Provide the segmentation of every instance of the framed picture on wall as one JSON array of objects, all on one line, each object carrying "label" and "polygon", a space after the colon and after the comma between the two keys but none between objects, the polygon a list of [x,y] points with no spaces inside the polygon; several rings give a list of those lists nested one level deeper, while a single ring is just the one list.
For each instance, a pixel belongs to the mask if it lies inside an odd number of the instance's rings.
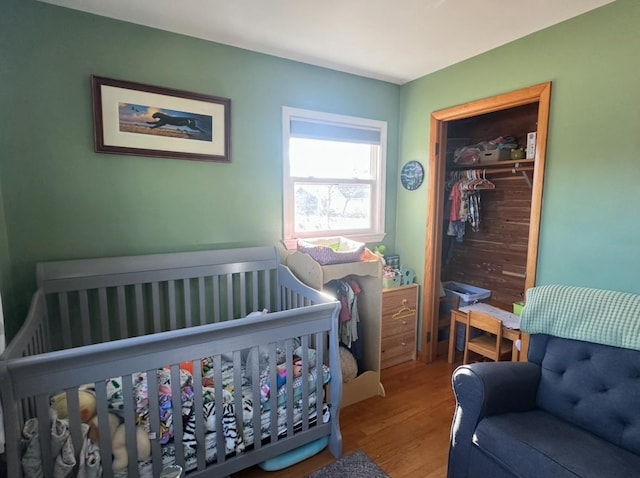
[{"label": "framed picture on wall", "polygon": [[230,99],[132,82],[91,76],[92,87],[95,147],[96,152],[126,155],[133,155],[205,161],[230,162]]}]

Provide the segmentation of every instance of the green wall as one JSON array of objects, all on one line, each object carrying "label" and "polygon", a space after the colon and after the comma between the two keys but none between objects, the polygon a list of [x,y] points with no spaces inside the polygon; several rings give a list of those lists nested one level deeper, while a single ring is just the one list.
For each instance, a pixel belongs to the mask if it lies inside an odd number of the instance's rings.
[{"label": "green wall", "polygon": [[[6,224],[6,241],[0,240],[0,265],[3,274],[10,269],[12,284],[1,283],[3,295],[15,287],[16,306],[7,311],[9,334],[14,334],[26,313],[27,304],[35,286],[34,265],[37,261],[100,256],[136,254],[277,243],[282,237],[282,105],[388,121],[388,164],[387,241],[394,242],[399,86],[333,71],[28,0],[4,0],[0,20],[0,105],[4,113],[0,135],[0,178],[6,219],[0,226],[0,239]],[[232,125],[232,164],[225,164],[94,154],[90,74],[152,84],[230,98]]]},{"label": "green wall", "polygon": [[[401,88],[401,110],[400,165],[412,159],[428,165],[429,121],[433,111],[552,80],[551,108],[543,202],[537,284],[557,283],[610,289],[640,293],[640,60],[640,3],[636,0],[618,0],[611,4],[407,84]],[[423,276],[425,225],[426,221],[427,186],[413,192],[398,190],[396,244],[403,261],[415,265],[421,281]]]}]

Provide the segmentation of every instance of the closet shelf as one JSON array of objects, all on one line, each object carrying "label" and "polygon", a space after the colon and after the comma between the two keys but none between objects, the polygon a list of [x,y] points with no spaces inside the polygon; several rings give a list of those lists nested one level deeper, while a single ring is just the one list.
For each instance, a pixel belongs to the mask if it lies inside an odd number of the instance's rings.
[{"label": "closet shelf", "polygon": [[454,171],[455,170],[471,170],[469,169],[479,170],[486,169],[488,172],[494,169],[504,168],[505,167],[516,168],[527,166],[533,166],[535,161],[534,159],[520,159],[518,160],[510,160],[500,161],[489,163],[481,163],[472,165],[460,166],[457,165],[449,167],[448,170]]}]

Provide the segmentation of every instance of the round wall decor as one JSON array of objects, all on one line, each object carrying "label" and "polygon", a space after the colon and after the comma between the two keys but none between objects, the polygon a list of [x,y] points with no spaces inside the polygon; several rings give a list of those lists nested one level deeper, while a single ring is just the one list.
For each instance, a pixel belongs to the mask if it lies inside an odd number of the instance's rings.
[{"label": "round wall decor", "polygon": [[424,179],[424,169],[422,165],[417,161],[409,161],[402,167],[401,174],[401,182],[404,188],[408,190],[414,190],[418,188],[422,183]]}]

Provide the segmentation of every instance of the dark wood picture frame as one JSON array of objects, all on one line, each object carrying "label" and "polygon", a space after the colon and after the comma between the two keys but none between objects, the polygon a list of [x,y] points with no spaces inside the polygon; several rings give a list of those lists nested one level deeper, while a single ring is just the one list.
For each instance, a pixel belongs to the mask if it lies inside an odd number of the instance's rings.
[{"label": "dark wood picture frame", "polygon": [[91,75],[93,107],[95,151],[102,153],[220,162],[231,162],[230,99],[208,95]]}]

